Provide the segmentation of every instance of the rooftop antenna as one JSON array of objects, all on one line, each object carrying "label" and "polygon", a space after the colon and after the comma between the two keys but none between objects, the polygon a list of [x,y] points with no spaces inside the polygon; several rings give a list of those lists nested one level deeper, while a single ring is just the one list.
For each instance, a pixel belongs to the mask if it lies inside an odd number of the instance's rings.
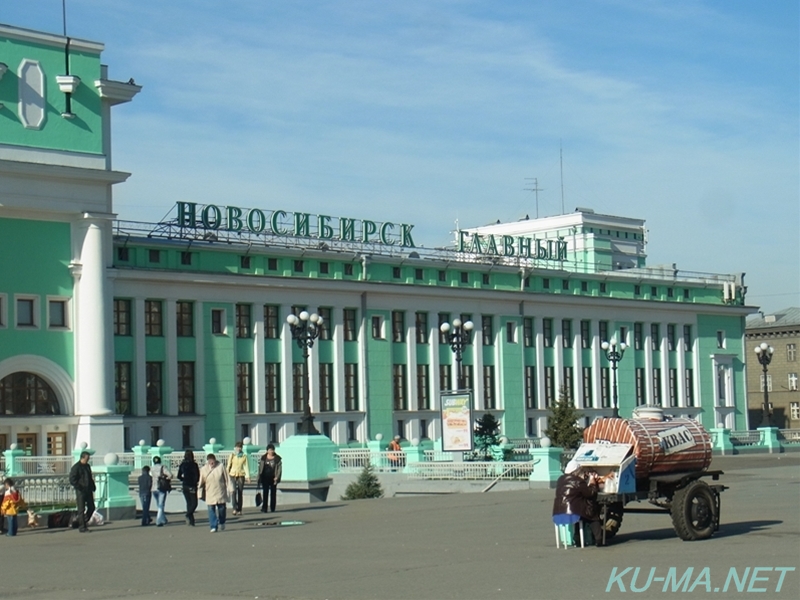
[{"label": "rooftop antenna", "polygon": [[560,165],[561,187],[561,207],[562,211],[561,214],[565,214],[564,201],[564,197],[563,174],[563,150],[561,140],[560,141]]},{"label": "rooftop antenna", "polygon": [[525,180],[534,182],[532,188],[524,188],[525,191],[530,191],[535,192],[536,212],[536,218],[539,219],[539,210],[538,191],[544,191],[544,188],[538,188],[538,178],[533,178],[525,178]]},{"label": "rooftop antenna", "polygon": [[67,37],[66,11],[66,0],[62,0],[62,15],[63,29],[63,33],[64,37]]}]

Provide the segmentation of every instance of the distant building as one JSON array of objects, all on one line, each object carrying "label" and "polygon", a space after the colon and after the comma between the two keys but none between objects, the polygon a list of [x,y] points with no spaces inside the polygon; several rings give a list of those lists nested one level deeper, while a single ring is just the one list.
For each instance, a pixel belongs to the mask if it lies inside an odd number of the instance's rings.
[{"label": "distant building", "polygon": [[[670,413],[736,429],[746,428],[744,344],[746,307],[742,277],[646,266],[645,221],[579,209],[569,214],[457,231],[454,247],[431,249],[415,246],[413,225],[362,218],[308,214],[300,207],[247,208],[179,202],[168,221],[142,224],[116,219],[111,188],[129,175],[111,169],[110,107],[133,99],[139,86],[109,80],[100,61],[101,44],[0,25],[3,46],[0,97],[0,339],[0,447],[15,442],[34,454],[62,454],[84,441],[101,453],[163,438],[171,447],[199,447],[212,436],[228,446],[247,435],[261,445],[292,436],[308,402],[320,430],[340,445],[361,444],[379,434],[434,440],[441,436],[439,392],[454,389],[460,377],[473,392],[474,415],[494,412],[508,438],[542,435],[550,407],[564,388],[588,421],[612,414],[612,368],[600,345],[612,340],[629,345],[618,368],[620,413],[627,417],[638,404],[661,404]],[[305,365],[285,318],[305,309],[322,314],[325,326]],[[461,374],[439,326],[458,317],[475,322],[474,342],[465,349]]]},{"label": "distant building", "polygon": [[[761,314],[749,317],[746,322],[747,392],[750,428],[759,426],[762,421],[764,394],[764,385],[766,384],[772,412],[772,424],[778,427],[796,429],[800,428],[800,392],[798,392],[798,377],[800,373],[800,362],[798,362],[798,347],[800,347],[800,307],[791,307],[773,313]],[[764,342],[775,349],[765,381],[763,371],[754,351],[755,347]]]}]

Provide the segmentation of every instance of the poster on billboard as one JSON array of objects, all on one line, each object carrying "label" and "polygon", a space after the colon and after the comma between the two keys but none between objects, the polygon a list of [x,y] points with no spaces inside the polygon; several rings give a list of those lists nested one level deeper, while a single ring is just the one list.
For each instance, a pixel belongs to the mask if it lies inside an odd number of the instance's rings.
[{"label": "poster on billboard", "polygon": [[442,451],[449,452],[469,451],[473,449],[472,432],[472,391],[464,392],[443,392],[440,397],[442,432]]}]

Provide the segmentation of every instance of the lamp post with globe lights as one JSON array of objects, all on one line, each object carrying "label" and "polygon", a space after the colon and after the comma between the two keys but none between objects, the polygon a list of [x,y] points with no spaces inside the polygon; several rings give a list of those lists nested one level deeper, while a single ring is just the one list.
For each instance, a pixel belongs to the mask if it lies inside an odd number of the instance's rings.
[{"label": "lamp post with globe lights", "polygon": [[314,345],[315,340],[319,338],[323,324],[323,318],[314,312],[310,314],[304,310],[297,315],[289,314],[286,320],[289,326],[292,337],[301,349],[306,372],[303,383],[303,392],[306,403],[298,433],[302,435],[321,435],[313,423],[314,418],[311,412],[310,404],[308,359],[310,350]]},{"label": "lamp post with globe lights", "polygon": [[440,330],[445,337],[453,352],[457,363],[457,381],[458,389],[463,389],[463,383],[462,360],[464,347],[470,344],[472,332],[474,325],[472,321],[468,320],[462,323],[461,319],[457,318],[451,323],[445,322],[441,324]]},{"label": "lamp post with globe lights", "polygon": [[601,347],[604,352],[607,359],[612,365],[613,408],[612,416],[619,419],[618,398],[618,388],[617,371],[618,363],[622,360],[627,345],[623,342],[618,345],[612,338],[611,342],[603,341]]},{"label": "lamp post with globe lights", "polygon": [[773,347],[764,342],[754,348],[759,362],[762,366],[763,374],[763,382],[764,400],[762,410],[762,420],[761,427],[772,427],[771,422],[769,405],[768,384],[768,366],[771,362],[774,351]]}]

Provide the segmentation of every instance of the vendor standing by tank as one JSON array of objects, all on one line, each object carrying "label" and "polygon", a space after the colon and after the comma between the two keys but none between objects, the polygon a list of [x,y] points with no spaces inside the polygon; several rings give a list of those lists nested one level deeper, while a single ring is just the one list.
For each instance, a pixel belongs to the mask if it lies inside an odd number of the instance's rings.
[{"label": "vendor standing by tank", "polygon": [[553,507],[553,515],[568,514],[579,515],[582,521],[588,522],[598,547],[603,546],[602,530],[597,503],[595,501],[597,497],[599,483],[595,475],[590,475],[588,481],[580,473],[581,467],[576,461],[572,460],[567,463],[563,474],[556,482],[556,494]]}]

